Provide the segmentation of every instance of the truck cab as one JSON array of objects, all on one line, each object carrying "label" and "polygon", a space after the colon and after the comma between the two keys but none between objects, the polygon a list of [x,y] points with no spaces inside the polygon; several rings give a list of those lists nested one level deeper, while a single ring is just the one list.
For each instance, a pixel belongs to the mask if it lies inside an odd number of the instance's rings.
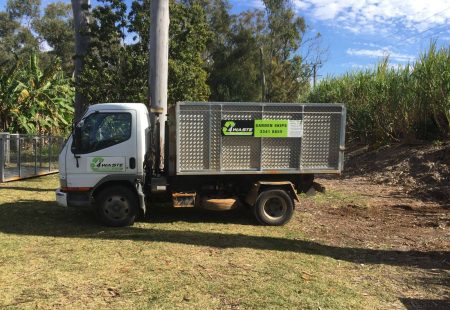
[{"label": "truck cab", "polygon": [[[144,178],[144,169],[143,164],[147,146],[147,137],[150,129],[149,114],[145,105],[130,103],[109,103],[91,105],[68,139],[59,156],[60,178],[60,188],[57,192],[57,199],[60,204],[73,207],[93,206],[95,197],[107,188],[114,187],[118,188],[125,187],[138,197],[143,195],[140,189]],[[109,212],[114,213],[112,200]],[[116,219],[120,219],[120,214],[116,212]],[[122,197],[117,197],[113,199],[120,201]],[[134,199],[137,203],[140,199]]]}]

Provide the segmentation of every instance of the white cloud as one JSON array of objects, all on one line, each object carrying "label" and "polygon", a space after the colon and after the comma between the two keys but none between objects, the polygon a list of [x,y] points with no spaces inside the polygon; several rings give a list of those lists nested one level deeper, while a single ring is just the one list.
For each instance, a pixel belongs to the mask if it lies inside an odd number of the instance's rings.
[{"label": "white cloud", "polygon": [[[360,70],[372,70],[376,69],[377,65],[376,63],[363,64],[359,63],[352,62],[349,62],[341,64],[342,67],[346,68],[346,71],[350,69],[359,71]],[[388,63],[388,66],[390,69],[399,70],[406,68],[406,64],[396,63]]]},{"label": "white cloud", "polygon": [[428,29],[433,26],[446,25],[450,24],[450,2],[446,0],[339,0],[292,0],[293,6],[298,10],[300,15],[307,13],[317,20],[331,22],[336,26],[357,33],[390,33],[395,32],[398,27],[403,27],[408,30],[416,32],[420,32]]},{"label": "white cloud", "polygon": [[[406,30],[411,32],[411,34],[416,34],[434,27],[447,26],[450,24],[450,2],[446,0],[334,0],[291,0],[292,5],[299,15],[307,16],[315,20],[328,22],[334,26],[340,28],[347,30],[353,33],[365,33],[385,35],[389,35],[397,34],[398,30]],[[263,9],[264,5],[262,0],[252,0],[244,2],[235,0],[231,1],[242,6]]]},{"label": "white cloud", "polygon": [[411,62],[415,60],[415,56],[401,53],[394,52],[388,49],[389,48],[375,49],[356,49],[351,48],[347,49],[346,53],[351,56],[359,56],[375,58],[379,58],[389,56],[390,59],[395,61],[402,62]]}]

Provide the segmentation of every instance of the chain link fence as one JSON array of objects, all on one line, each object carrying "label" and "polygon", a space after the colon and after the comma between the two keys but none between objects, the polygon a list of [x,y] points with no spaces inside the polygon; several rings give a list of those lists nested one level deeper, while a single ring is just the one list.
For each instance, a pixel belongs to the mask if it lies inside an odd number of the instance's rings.
[{"label": "chain link fence", "polygon": [[58,172],[58,157],[64,141],[63,137],[52,136],[24,135],[20,134],[0,133],[0,182],[4,182],[16,180]]}]

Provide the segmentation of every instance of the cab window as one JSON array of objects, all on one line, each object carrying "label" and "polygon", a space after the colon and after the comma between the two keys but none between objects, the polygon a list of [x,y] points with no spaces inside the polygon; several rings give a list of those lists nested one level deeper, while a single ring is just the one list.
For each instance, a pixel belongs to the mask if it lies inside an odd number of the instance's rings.
[{"label": "cab window", "polygon": [[132,118],[130,113],[101,113],[97,112],[87,116],[82,123],[80,127],[80,144],[78,152],[81,153],[90,153],[127,141],[131,136],[131,126]]}]

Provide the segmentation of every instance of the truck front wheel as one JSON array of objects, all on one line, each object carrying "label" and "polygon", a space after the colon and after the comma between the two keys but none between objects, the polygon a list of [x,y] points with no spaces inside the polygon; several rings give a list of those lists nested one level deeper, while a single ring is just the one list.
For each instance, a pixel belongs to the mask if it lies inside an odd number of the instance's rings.
[{"label": "truck front wheel", "polygon": [[126,187],[114,186],[102,190],[97,196],[96,201],[97,215],[100,221],[106,226],[119,227],[132,225],[138,213],[138,202],[135,193]]},{"label": "truck front wheel", "polygon": [[254,208],[255,215],[257,219],[261,224],[265,225],[276,226],[280,226],[285,224],[292,218],[294,209],[294,204],[293,199],[283,190],[276,189],[264,191],[259,195],[256,201]]}]

